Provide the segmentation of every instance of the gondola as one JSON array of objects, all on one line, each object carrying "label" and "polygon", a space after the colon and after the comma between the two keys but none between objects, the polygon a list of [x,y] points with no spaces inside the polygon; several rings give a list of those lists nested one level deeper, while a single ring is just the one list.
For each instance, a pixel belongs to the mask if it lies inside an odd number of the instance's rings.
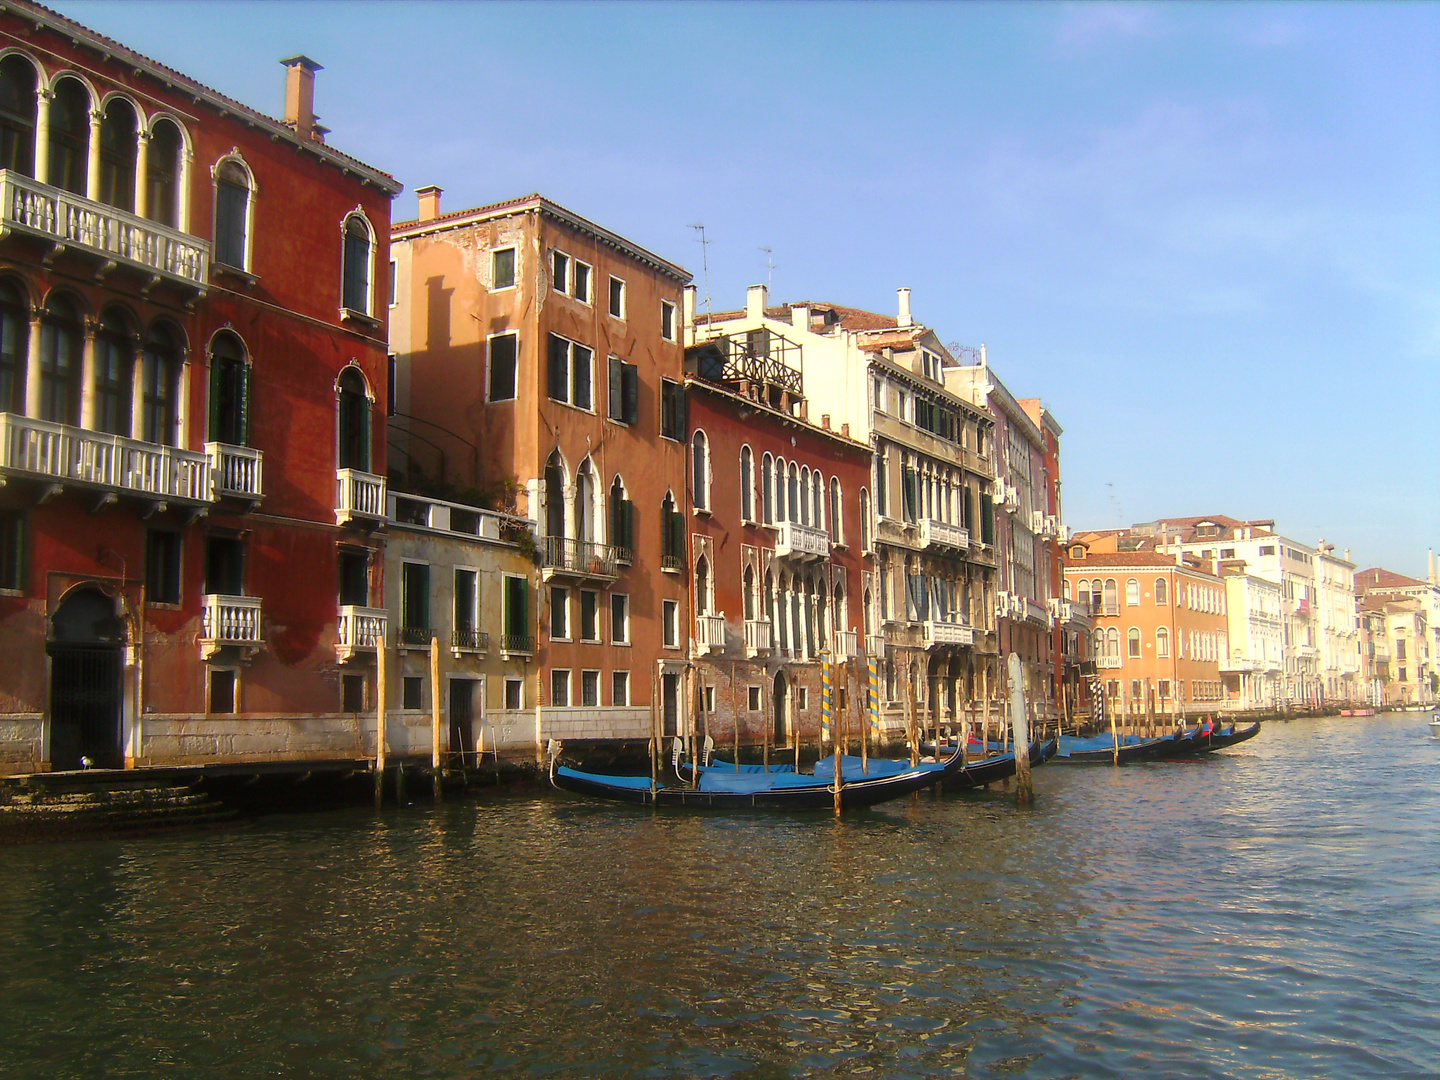
[{"label": "gondola", "polygon": [[[993,751],[987,756],[971,759],[964,768],[945,780],[944,790],[950,792],[981,788],[1014,776],[1016,769],[1014,751],[999,752],[998,744],[992,743],[988,747]],[[1055,757],[1058,749],[1058,738],[1053,737],[1047,741],[1036,740],[1031,743],[1029,753],[1031,768],[1036,768]],[[970,752],[975,754],[982,744],[973,739],[970,744]],[[927,747],[933,748],[934,743],[927,743]],[[942,753],[949,747],[942,745]]]},{"label": "gondola", "polygon": [[1118,737],[1118,751],[1116,737],[1108,734],[1086,738],[1061,735],[1055,761],[1062,763],[1074,763],[1125,764],[1173,756],[1189,747],[1178,743],[1175,736],[1144,738],[1133,735]]},{"label": "gondola", "polygon": [[1208,752],[1229,747],[1253,738],[1259,733],[1261,721],[1256,720],[1249,727],[1241,729],[1232,724],[1222,728],[1218,728],[1209,735],[1197,734],[1197,739],[1201,752]]},{"label": "gondola", "polygon": [[[837,803],[832,768],[830,777],[797,773],[792,767],[702,767],[696,786],[657,785],[649,776],[614,776],[584,772],[557,764],[557,755],[552,754],[550,775],[553,786],[577,794],[644,805],[710,808],[801,810],[833,809]],[[892,773],[852,779],[842,768],[839,802],[842,810],[876,805],[940,783],[961,768],[962,756],[958,749],[947,761],[926,762]]]}]

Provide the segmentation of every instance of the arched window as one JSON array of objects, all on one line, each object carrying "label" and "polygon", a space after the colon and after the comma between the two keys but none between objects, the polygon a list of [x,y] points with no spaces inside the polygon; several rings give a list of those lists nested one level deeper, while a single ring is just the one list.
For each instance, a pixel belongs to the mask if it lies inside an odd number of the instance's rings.
[{"label": "arched window", "polygon": [[828,599],[826,587],[822,580],[816,583],[814,600],[815,622],[815,638],[819,643],[821,648],[828,650],[831,646],[828,630],[829,622],[828,617]]},{"label": "arched window", "polygon": [[837,582],[834,587],[833,601],[834,617],[834,625],[837,631],[845,629],[848,625],[848,614],[845,603],[845,589],[843,583]]},{"label": "arched window", "polygon": [[778,639],[775,615],[775,602],[774,583],[772,572],[767,570],[765,575],[763,595],[765,612],[764,619],[771,629],[772,647],[778,647]]},{"label": "arched window", "polygon": [[741,515],[742,521],[754,521],[753,506],[754,500],[752,472],[753,468],[752,451],[748,445],[743,445],[740,454],[740,483]]},{"label": "arched window", "polygon": [[612,483],[609,496],[610,531],[609,543],[617,548],[616,556],[619,561],[627,563],[632,562],[635,543],[634,536],[634,510],[633,503],[629,498],[621,478],[618,474]]},{"label": "arched window", "polygon": [[78,79],[64,78],[57,81],[49,110],[49,132],[48,181],[51,185],[81,196],[87,196],[90,98],[88,90]]},{"label": "arched window", "polygon": [[146,167],[147,213],[150,219],[167,226],[178,227],[180,222],[180,182],[184,144],[180,130],[174,122],[162,119],[152,126]]},{"label": "arched window", "polygon": [[1118,594],[1117,583],[1115,579],[1105,579],[1103,587],[1103,604],[1102,613],[1111,614],[1118,611]]},{"label": "arched window", "polygon": [[586,459],[580,465],[576,472],[573,508],[573,522],[575,539],[588,543],[595,542],[595,501],[598,487],[590,460]]},{"label": "arched window", "polygon": [[871,527],[869,491],[862,487],[859,494],[860,540],[861,551],[867,551],[871,549]]},{"label": "arched window", "polygon": [[364,378],[356,367],[347,367],[338,380],[338,452],[338,468],[359,470],[367,473],[371,471],[371,404]]},{"label": "arched window", "polygon": [[803,525],[811,525],[811,511],[809,495],[810,481],[810,473],[808,467],[803,467],[800,472],[799,493],[799,513],[795,516]]},{"label": "arched window", "polygon": [[786,502],[787,514],[787,520],[798,523],[802,520],[801,513],[801,490],[799,486],[799,468],[796,462],[790,462],[788,468],[788,485]]},{"label": "arched window", "polygon": [[142,379],[142,436],[145,441],[158,444],[178,445],[175,403],[178,398],[178,384],[182,361],[176,333],[166,325],[157,323],[150,328],[144,347]]},{"label": "arched window", "polygon": [[1100,661],[1106,659],[1106,651],[1105,647],[1106,637],[1106,631],[1102,628],[1096,628],[1092,633],[1092,647],[1093,659]]},{"label": "arched window", "polygon": [[775,511],[775,519],[777,523],[789,520],[787,513],[786,484],[786,467],[784,459],[776,457],[774,465]]},{"label": "arched window", "polygon": [[94,336],[95,366],[95,422],[97,431],[128,437],[131,433],[132,399],[135,353],[132,333],[123,314],[112,308],[103,312]]},{"label": "arched window", "polygon": [[1140,594],[1138,579],[1131,578],[1126,581],[1126,604],[1130,606],[1138,605],[1140,601]]},{"label": "arched window", "polygon": [[1127,633],[1128,655],[1131,658],[1139,658],[1141,655],[1141,631],[1136,627],[1131,627]]},{"label": "arched window", "polygon": [[826,525],[824,513],[824,487],[822,474],[817,470],[811,476],[811,494],[813,525],[818,529],[824,529]]},{"label": "arched window", "polygon": [[754,593],[755,587],[755,576],[753,566],[747,565],[744,570],[742,594],[743,618],[747,621],[755,620],[757,607]]},{"label": "arched window", "polygon": [[79,425],[82,336],[80,320],[73,304],[65,296],[51,295],[42,316],[41,339],[41,419],[56,423]]},{"label": "arched window", "polygon": [[373,258],[373,234],[369,222],[362,213],[353,212],[345,219],[343,231],[344,239],[342,285],[342,307],[366,315],[371,315],[371,266]]},{"label": "arched window", "polygon": [[133,106],[123,98],[115,97],[106,105],[100,128],[100,180],[99,201],[132,213],[135,208],[137,142],[138,123]]},{"label": "arched window", "polygon": [[250,243],[251,211],[254,188],[249,171],[241,161],[231,158],[219,163],[215,170],[215,228],[213,257],[216,262],[243,271],[250,270]]},{"label": "arched window", "polygon": [[864,630],[867,637],[873,634],[874,630],[873,593],[867,588],[862,595],[862,618]]},{"label": "arched window", "polygon": [[662,568],[680,569],[683,565],[685,544],[684,529],[684,517],[677,509],[672,493],[667,490],[661,508],[662,532]]},{"label": "arched window", "polygon": [[1157,656],[1162,658],[1169,657],[1170,653],[1170,641],[1168,628],[1160,627],[1156,633],[1156,652]]},{"label": "arched window", "polygon": [[1118,666],[1120,658],[1120,653],[1118,629],[1114,627],[1110,627],[1107,631],[1107,654],[1111,662],[1114,666]]},{"label": "arched window", "polygon": [[557,450],[552,454],[547,462],[544,474],[545,536],[549,538],[560,538],[565,536],[565,489],[567,485],[564,463]]},{"label": "arched window", "polygon": [[25,414],[29,322],[27,306],[20,291],[10,282],[0,281],[0,410]]},{"label": "arched window", "polygon": [[13,54],[0,61],[0,167],[33,177],[37,110],[37,82],[35,68],[22,57]]},{"label": "arched window", "polygon": [[839,478],[831,476],[829,491],[828,521],[830,541],[838,545],[844,542],[842,526],[841,499],[841,491]]},{"label": "arched window", "polygon": [[709,489],[709,471],[708,440],[703,430],[696,430],[692,437],[692,489],[695,509],[710,510]]},{"label": "arched window", "polygon": [[1164,578],[1156,578],[1154,586],[1154,595],[1155,603],[1162,606],[1168,604],[1168,581]]},{"label": "arched window", "polygon": [[1071,594],[1072,592],[1070,583],[1068,579],[1063,579],[1061,583],[1062,587],[1062,598],[1068,602],[1071,598]]},{"label": "arched window", "polygon": [[221,332],[212,339],[210,350],[210,370],[208,440],[238,446],[248,445],[249,368],[245,347],[238,337],[228,332]]},{"label": "arched window", "polygon": [[767,453],[762,457],[761,472],[762,498],[762,522],[767,525],[774,523],[774,499],[772,465],[771,455]]},{"label": "arched window", "polygon": [[711,613],[711,603],[710,580],[708,561],[703,555],[696,560],[695,575],[695,605],[697,615],[707,615]]}]

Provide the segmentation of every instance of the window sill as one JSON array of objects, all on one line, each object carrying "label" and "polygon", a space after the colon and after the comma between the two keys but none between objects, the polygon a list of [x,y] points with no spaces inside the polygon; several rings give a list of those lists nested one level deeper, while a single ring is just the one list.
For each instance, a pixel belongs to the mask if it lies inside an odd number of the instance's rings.
[{"label": "window sill", "polygon": [[178,602],[168,602],[147,600],[146,607],[151,609],[178,611],[182,610],[182,604]]},{"label": "window sill", "polygon": [[712,516],[712,512],[709,508],[696,506],[697,507],[692,507],[692,515],[699,517],[703,517],[708,518]]},{"label": "window sill", "polygon": [[547,395],[547,400],[552,403],[564,406],[569,409],[581,412],[591,416],[596,415],[593,407],[586,407],[577,405],[565,400],[553,398]]},{"label": "window sill", "polygon": [[258,283],[258,276],[241,268],[218,262],[211,262],[212,275],[222,275],[236,279],[247,287],[252,287]]},{"label": "window sill", "polygon": [[359,310],[342,306],[339,311],[341,322],[354,324],[371,331],[376,330],[381,326],[381,320]]},{"label": "window sill", "polygon": [[609,643],[613,646],[628,647],[632,646],[632,642],[628,640],[624,641],[613,640]]}]

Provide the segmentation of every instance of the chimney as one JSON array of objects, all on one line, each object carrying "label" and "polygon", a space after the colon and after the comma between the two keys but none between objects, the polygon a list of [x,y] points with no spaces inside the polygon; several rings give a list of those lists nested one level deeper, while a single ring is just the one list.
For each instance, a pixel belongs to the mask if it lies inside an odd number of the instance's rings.
[{"label": "chimney", "polygon": [[764,317],[767,304],[767,287],[762,284],[750,286],[747,290],[746,309],[747,322],[759,322]]},{"label": "chimney", "polygon": [[913,326],[910,303],[910,289],[902,287],[897,290],[898,296],[898,314],[897,325],[902,328]]},{"label": "chimney", "polygon": [[797,329],[807,331],[810,329],[810,309],[808,305],[798,305],[792,307],[791,314],[792,326]]},{"label": "chimney", "polygon": [[831,426],[831,418],[830,414],[822,414],[821,421],[822,429],[829,430]]},{"label": "chimney", "polygon": [[1348,549],[1344,549],[1344,558],[1347,562],[1351,561],[1351,549],[1346,548]]},{"label": "chimney", "polygon": [[842,422],[840,429],[842,436],[849,438],[850,436],[850,425],[846,422]]},{"label": "chimney", "polygon": [[697,288],[693,283],[684,287],[682,298],[682,319],[684,328],[688,330],[693,328],[695,324],[697,293]]},{"label": "chimney", "polygon": [[287,68],[286,95],[284,121],[300,138],[323,141],[324,129],[315,124],[314,101],[315,72],[322,70],[322,66],[302,54],[280,61]]},{"label": "chimney", "polygon": [[423,222],[435,220],[440,214],[440,200],[443,189],[435,185],[429,185],[415,189],[418,201],[418,220]]}]

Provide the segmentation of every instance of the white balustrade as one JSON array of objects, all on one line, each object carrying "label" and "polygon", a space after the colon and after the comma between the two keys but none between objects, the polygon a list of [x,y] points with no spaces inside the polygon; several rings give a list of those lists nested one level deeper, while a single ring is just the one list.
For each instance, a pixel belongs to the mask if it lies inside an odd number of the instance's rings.
[{"label": "white balustrade", "polygon": [[921,519],[920,524],[921,542],[923,546],[941,546],[961,550],[968,550],[970,540],[968,528],[934,519]]},{"label": "white balustrade", "polygon": [[204,454],[8,413],[0,413],[0,469],[46,478],[60,484],[72,483],[149,496],[162,500],[175,499],[198,503],[212,501],[210,459]]},{"label": "white balustrade", "polygon": [[336,522],[341,525],[357,519],[380,520],[385,517],[387,507],[386,477],[353,469],[337,469],[337,489]]},{"label": "white balustrade", "polygon": [[923,636],[926,649],[942,645],[974,645],[974,628],[964,623],[933,620],[928,620],[923,623]]},{"label": "white balustrade", "polygon": [[780,522],[776,541],[775,552],[776,557],[789,557],[803,559],[822,559],[828,557],[830,550],[829,537],[825,530],[793,522]]},{"label": "white balustrade", "polygon": [[758,620],[746,620],[744,626],[746,655],[753,657],[770,653],[772,647],[772,630],[771,625],[768,621]]},{"label": "white balustrade", "polygon": [[263,643],[262,603],[261,598],[219,594],[205,594],[202,600],[202,625],[200,637],[203,656],[211,656],[220,646],[237,645],[258,649]]},{"label": "white balustrade", "polygon": [[342,661],[347,660],[360,651],[373,651],[386,641],[388,616],[386,610],[350,605],[340,605],[337,615],[337,636],[336,649],[338,658]]},{"label": "white balustrade", "polygon": [[209,459],[216,497],[224,495],[259,501],[263,493],[263,452],[259,450],[217,442],[205,443],[205,450]]},{"label": "white balustrade", "polygon": [[722,612],[696,615],[696,644],[700,649],[715,652],[723,651],[725,647],[725,618]]}]

